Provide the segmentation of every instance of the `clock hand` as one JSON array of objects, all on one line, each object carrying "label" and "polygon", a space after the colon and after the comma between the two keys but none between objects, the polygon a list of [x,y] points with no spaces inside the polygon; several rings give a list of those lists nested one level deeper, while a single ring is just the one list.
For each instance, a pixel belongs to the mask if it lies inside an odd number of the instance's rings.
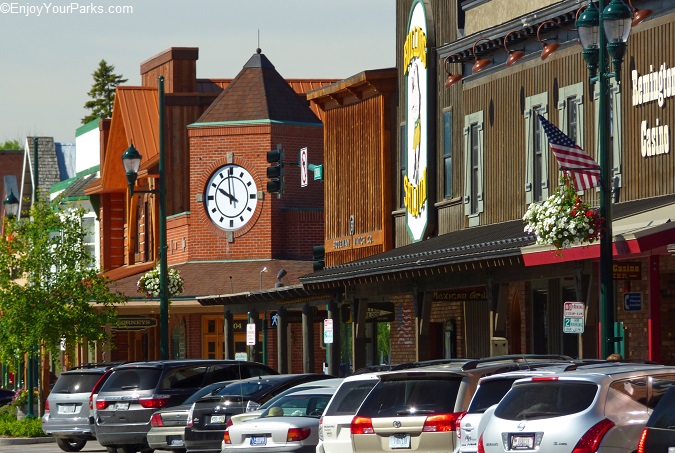
[{"label": "clock hand", "polygon": [[223,189],[222,188],[218,188],[219,193],[220,192],[229,198],[231,202],[238,202],[238,200],[231,194],[227,192]]}]

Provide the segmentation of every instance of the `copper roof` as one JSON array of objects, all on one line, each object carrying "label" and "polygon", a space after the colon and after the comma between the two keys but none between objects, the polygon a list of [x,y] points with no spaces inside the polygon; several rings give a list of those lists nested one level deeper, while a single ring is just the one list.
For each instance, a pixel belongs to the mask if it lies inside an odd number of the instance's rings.
[{"label": "copper roof", "polygon": [[254,54],[244,66],[240,72],[197,121],[195,125],[207,123],[236,122],[263,120],[286,122],[321,124],[319,118],[312,112],[307,103],[302,101],[287,81],[283,79],[265,55],[260,53],[258,48],[258,53]]}]

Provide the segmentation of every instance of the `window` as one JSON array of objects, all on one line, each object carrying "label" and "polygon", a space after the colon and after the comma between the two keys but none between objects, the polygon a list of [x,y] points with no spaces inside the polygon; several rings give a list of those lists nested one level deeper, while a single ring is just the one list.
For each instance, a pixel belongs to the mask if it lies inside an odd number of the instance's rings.
[{"label": "window", "polygon": [[464,161],[465,167],[464,200],[465,213],[469,218],[469,226],[476,226],[480,224],[479,214],[484,210],[483,199],[483,156],[484,152],[483,131],[483,112],[481,111],[465,117],[464,137],[465,145],[465,152]]},{"label": "window", "polygon": [[580,147],[584,148],[583,123],[583,93],[584,87],[583,82],[573,85],[560,88],[559,93],[559,99],[558,106],[560,122],[560,127],[561,131],[574,140]]},{"label": "window", "polygon": [[400,127],[400,138],[399,142],[400,148],[399,153],[400,176],[399,183],[399,207],[403,208],[405,205],[405,191],[404,180],[407,173],[407,156],[406,147],[407,141],[406,128],[406,124],[402,123]]},{"label": "window", "polygon": [[84,233],[83,244],[86,251],[90,258],[87,268],[97,268],[96,244],[95,223],[95,217],[83,217],[82,222],[82,226]]},{"label": "window", "polygon": [[[621,126],[622,122],[620,87],[612,77],[609,84],[609,101],[608,105],[609,113],[609,142],[608,146],[611,159],[611,183],[612,187],[622,187],[622,151],[621,140],[614,138],[622,136]],[[596,84],[594,91],[594,104],[596,123],[598,125],[599,111],[599,84]],[[599,141],[599,127],[596,126],[595,137],[595,153],[594,157],[596,162],[600,163]],[[600,190],[599,185],[595,190]]]},{"label": "window", "polygon": [[526,177],[525,186],[526,204],[542,201],[549,197],[549,154],[547,151],[548,144],[543,129],[539,120],[538,115],[548,118],[548,93],[543,93],[538,95],[526,98],[524,115],[525,119],[526,147],[526,154],[525,158],[526,168]]},{"label": "window", "polygon": [[443,112],[443,186],[444,198],[452,198],[453,193],[452,192],[452,110],[447,110]]}]

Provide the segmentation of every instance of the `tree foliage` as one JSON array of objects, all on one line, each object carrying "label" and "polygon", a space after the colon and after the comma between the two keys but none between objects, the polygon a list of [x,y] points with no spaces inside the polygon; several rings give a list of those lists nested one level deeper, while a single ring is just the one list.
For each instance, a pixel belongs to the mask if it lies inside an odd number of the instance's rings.
[{"label": "tree foliage", "polygon": [[83,226],[84,209],[59,209],[57,205],[38,200],[30,209],[31,218],[5,219],[5,233],[0,242],[0,362],[11,363],[14,358],[32,350],[34,345],[42,346],[54,355],[58,353],[63,341],[67,350],[72,350],[76,344],[84,340],[89,342],[110,340],[102,326],[115,323],[116,317],[115,305],[126,302],[126,298],[120,293],[110,291],[107,278],[102,276],[91,266],[92,258],[85,247],[84,239],[87,232]]},{"label": "tree foliage", "polygon": [[115,65],[109,65],[105,60],[101,60],[97,69],[92,74],[94,82],[88,94],[91,99],[85,103],[84,107],[92,112],[81,120],[83,125],[97,118],[110,118],[112,114],[116,87],[128,81],[122,76],[114,73]]},{"label": "tree foliage", "polygon": [[3,143],[0,143],[0,150],[21,150],[22,148],[18,140],[14,139],[16,140],[8,140]]}]

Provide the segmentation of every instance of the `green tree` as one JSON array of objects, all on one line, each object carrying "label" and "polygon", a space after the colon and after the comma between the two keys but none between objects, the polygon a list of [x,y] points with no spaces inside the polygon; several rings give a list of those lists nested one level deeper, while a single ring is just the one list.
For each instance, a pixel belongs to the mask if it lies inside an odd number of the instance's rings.
[{"label": "green tree", "polygon": [[31,218],[5,219],[4,235],[0,241],[0,362],[11,364],[14,358],[32,350],[34,344],[43,347],[57,357],[63,341],[67,351],[73,351],[75,345],[85,340],[91,343],[110,340],[103,326],[116,323],[116,305],[127,301],[121,293],[110,291],[108,280],[92,267],[92,256],[88,253],[84,241],[86,233],[82,220],[85,212],[81,209],[65,209],[61,206],[40,200],[31,207],[30,214]]},{"label": "green tree", "polygon": [[21,150],[22,148],[18,140],[14,139],[16,140],[12,140],[4,141],[6,142],[0,144],[0,150]]},{"label": "green tree", "polygon": [[100,60],[97,70],[92,73],[94,83],[88,94],[91,99],[85,103],[84,107],[92,112],[81,120],[83,125],[97,118],[110,118],[112,113],[114,102],[116,85],[117,86],[128,81],[122,75],[114,74],[115,66],[109,64],[104,60]]}]

